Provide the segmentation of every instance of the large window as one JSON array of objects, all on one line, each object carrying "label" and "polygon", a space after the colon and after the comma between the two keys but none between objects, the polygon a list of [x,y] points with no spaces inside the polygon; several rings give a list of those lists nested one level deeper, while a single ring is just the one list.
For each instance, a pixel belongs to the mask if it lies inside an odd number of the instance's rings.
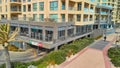
[{"label": "large window", "polygon": [[62,2],[62,10],[65,10],[65,2]]},{"label": "large window", "polygon": [[33,21],[37,21],[37,14],[33,14]]},{"label": "large window", "polygon": [[81,15],[79,14],[77,14],[77,21],[80,21],[81,17]]},{"label": "large window", "polygon": [[26,12],[26,5],[23,5],[23,12]]},{"label": "large window", "polygon": [[37,11],[37,3],[33,3],[33,11]]},{"label": "large window", "polygon": [[50,2],[50,10],[58,10],[58,2],[57,1],[54,1]]},{"label": "large window", "polygon": [[77,8],[78,11],[80,11],[82,6],[81,3],[82,2],[78,3]]},{"label": "large window", "polygon": [[40,21],[44,21],[44,14],[40,14],[39,17]]},{"label": "large window", "polygon": [[28,0],[28,2],[31,2],[31,0]]},{"label": "large window", "polygon": [[59,20],[58,19],[58,14],[50,14],[50,18],[54,20],[55,21]]},{"label": "large window", "polygon": [[39,2],[39,10],[42,11],[44,10],[44,2]]}]

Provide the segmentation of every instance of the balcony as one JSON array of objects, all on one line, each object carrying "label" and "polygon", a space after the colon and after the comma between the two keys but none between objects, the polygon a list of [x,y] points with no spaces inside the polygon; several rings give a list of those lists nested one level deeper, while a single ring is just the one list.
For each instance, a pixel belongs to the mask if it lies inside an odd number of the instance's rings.
[{"label": "balcony", "polygon": [[89,18],[90,21],[93,21],[93,18]]},{"label": "balcony", "polygon": [[65,23],[69,22],[70,23],[74,23],[75,22],[74,18],[69,18],[68,20],[60,18],[53,18],[55,19],[49,18],[42,18],[44,19],[36,18],[28,17],[30,18],[23,17],[25,18],[21,17],[23,18],[18,17],[20,18],[14,17],[12,17],[11,20],[3,19],[2,18],[1,22],[13,21],[17,21],[30,22],[41,22],[41,23],[45,22],[49,22],[52,23],[50,22],[57,23]]},{"label": "balcony", "polygon": [[88,12],[89,9],[88,8],[84,8],[84,11],[87,12]]},{"label": "balcony", "polygon": [[68,10],[72,11],[76,11],[78,10],[74,7],[68,7]]},{"label": "balcony", "polygon": [[99,23],[107,23],[107,18],[106,20],[104,19],[103,19],[99,21],[101,22]]},{"label": "balcony", "polygon": [[106,12],[100,12],[100,14],[105,15],[109,14]]},{"label": "balcony", "polygon": [[84,18],[83,21],[86,22],[88,21],[88,18]]},{"label": "balcony", "polygon": [[10,0],[10,2],[21,2],[21,0]]},{"label": "balcony", "polygon": [[92,9],[90,9],[90,12],[94,13],[94,10]]},{"label": "balcony", "polygon": [[21,0],[10,0],[10,3],[13,4],[21,4]]},{"label": "balcony", "polygon": [[21,13],[21,9],[11,9],[11,13]]}]

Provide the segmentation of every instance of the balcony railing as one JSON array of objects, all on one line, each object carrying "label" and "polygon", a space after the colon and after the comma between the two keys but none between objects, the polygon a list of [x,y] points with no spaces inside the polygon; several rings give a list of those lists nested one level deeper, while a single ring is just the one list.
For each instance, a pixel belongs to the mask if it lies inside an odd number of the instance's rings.
[{"label": "balcony railing", "polygon": [[21,0],[10,0],[10,2],[21,2]]},{"label": "balcony railing", "polygon": [[89,18],[90,21],[93,21],[93,18]]},{"label": "balcony railing", "polygon": [[89,9],[88,8],[84,8],[84,11],[87,12],[88,12]]},{"label": "balcony railing", "polygon": [[74,7],[70,7],[67,9],[74,11],[78,10]]},{"label": "balcony railing", "polygon": [[90,12],[94,13],[94,10],[92,9],[90,9]]},{"label": "balcony railing", "polygon": [[20,12],[22,10],[20,9],[11,9],[11,11],[16,11]]},{"label": "balcony railing", "polygon": [[100,12],[100,14],[109,14],[106,12]]},{"label": "balcony railing", "polygon": [[83,21],[86,22],[88,21],[88,18],[84,18]]},{"label": "balcony railing", "polygon": [[[14,20],[18,21],[16,20],[21,21],[28,21],[41,22],[54,22],[58,23],[67,22],[74,22],[74,18],[68,18],[68,20],[60,18],[53,18],[55,19],[51,18],[36,18],[28,17],[30,18],[23,17],[25,18],[21,17],[23,18],[18,17],[20,18],[14,17],[13,17],[10,19],[14,21]],[[7,21],[7,19],[3,19],[0,21],[5,21],[3,22]]]}]

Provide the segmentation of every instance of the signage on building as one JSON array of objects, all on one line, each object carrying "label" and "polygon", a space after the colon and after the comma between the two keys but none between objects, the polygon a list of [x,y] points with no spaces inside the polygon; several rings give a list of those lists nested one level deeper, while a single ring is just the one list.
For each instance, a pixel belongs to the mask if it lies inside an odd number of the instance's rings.
[{"label": "signage on building", "polygon": [[29,43],[36,46],[42,47],[43,44],[40,42],[35,42],[31,40],[30,39]]},{"label": "signage on building", "polygon": [[40,41],[38,44],[39,47],[42,47],[42,43]]}]

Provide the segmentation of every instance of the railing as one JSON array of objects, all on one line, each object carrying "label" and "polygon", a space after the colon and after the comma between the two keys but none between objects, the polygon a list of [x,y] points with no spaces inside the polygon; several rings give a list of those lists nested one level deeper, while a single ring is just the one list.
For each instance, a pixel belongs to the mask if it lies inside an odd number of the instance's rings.
[{"label": "railing", "polygon": [[90,18],[90,21],[93,21],[93,18]]},{"label": "railing", "polygon": [[[22,18],[18,17],[20,18],[14,17],[11,18],[12,21],[16,20],[17,22],[17,20],[20,21],[28,21],[41,22],[54,22],[58,23],[67,22],[74,22],[75,21],[74,18],[68,18],[68,20],[60,18],[34,18],[30,17],[26,18],[27,17],[20,17]],[[1,19],[1,21],[5,22],[6,21],[8,20],[6,19]]]},{"label": "railing", "polygon": [[21,0],[10,0],[10,2],[21,2]]},{"label": "railing", "polygon": [[88,18],[84,18],[83,20],[84,22],[88,21]]},{"label": "railing", "polygon": [[20,13],[21,9],[16,9],[18,8],[14,9],[11,9],[11,11],[19,11]]},{"label": "railing", "polygon": [[94,13],[94,10],[92,9],[90,9],[90,12]]},{"label": "railing", "polygon": [[74,7],[68,7],[69,10],[75,11],[78,10]]},{"label": "railing", "polygon": [[100,12],[100,14],[109,14],[106,12]]},{"label": "railing", "polygon": [[88,12],[89,9],[88,8],[84,8],[84,11],[87,12]]}]

